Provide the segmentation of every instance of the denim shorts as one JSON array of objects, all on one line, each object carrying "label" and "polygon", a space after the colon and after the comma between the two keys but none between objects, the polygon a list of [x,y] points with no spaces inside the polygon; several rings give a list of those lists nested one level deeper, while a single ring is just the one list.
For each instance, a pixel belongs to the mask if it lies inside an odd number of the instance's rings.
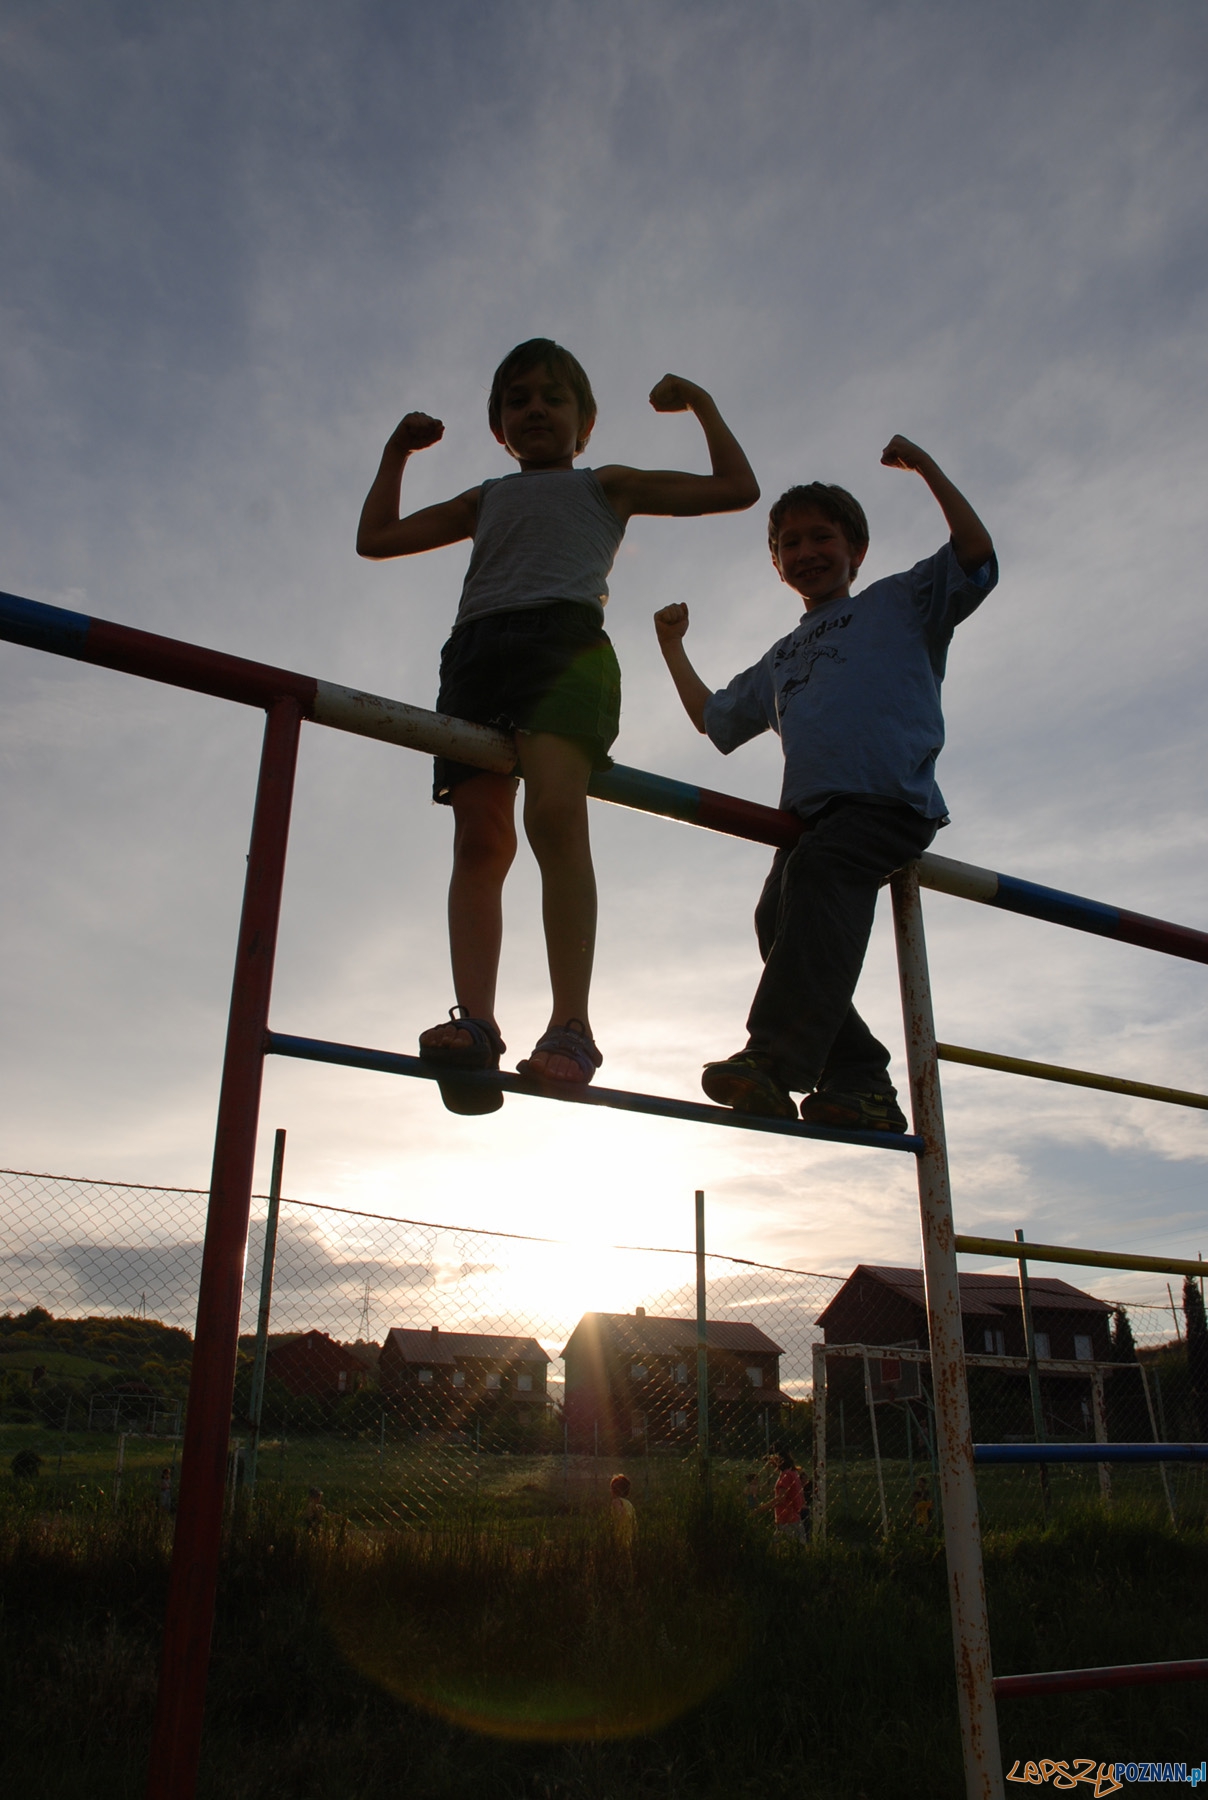
[{"label": "denim shorts", "polygon": [[[455,629],[442,650],[437,710],[447,715],[509,731],[550,733],[582,742],[595,768],[610,767],[609,750],[618,733],[620,709],[620,671],[612,644],[591,609],[577,602],[555,602],[543,606],[484,614]],[[439,756],[435,759],[433,798],[447,805],[453,788],[482,770]]]}]

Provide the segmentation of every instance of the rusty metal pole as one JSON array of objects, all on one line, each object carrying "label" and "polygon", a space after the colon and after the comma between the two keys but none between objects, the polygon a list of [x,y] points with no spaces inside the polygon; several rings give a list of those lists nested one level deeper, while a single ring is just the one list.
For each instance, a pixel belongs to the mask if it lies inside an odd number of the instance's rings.
[{"label": "rusty metal pole", "polygon": [[146,1792],[149,1800],[194,1800],[221,1544],[229,1434],[266,1033],[301,717],[298,700],[285,696],[268,709],[248,859],[219,1102],[209,1208],[204,1248],[158,1695]]},{"label": "rusty metal pole", "polygon": [[827,1377],[825,1347],[815,1342],[812,1352],[813,1378],[813,1494],[811,1517],[811,1536],[815,1545],[826,1541],[827,1505],[827,1437],[826,1433]]},{"label": "rusty metal pole", "polygon": [[919,891],[917,863],[896,874],[892,884],[895,929],[915,1132],[926,1145],[918,1160],[918,1179],[942,1511],[967,1800],[1004,1800],[1003,1776],[993,1691],[991,1661],[950,1186],[928,968]]}]

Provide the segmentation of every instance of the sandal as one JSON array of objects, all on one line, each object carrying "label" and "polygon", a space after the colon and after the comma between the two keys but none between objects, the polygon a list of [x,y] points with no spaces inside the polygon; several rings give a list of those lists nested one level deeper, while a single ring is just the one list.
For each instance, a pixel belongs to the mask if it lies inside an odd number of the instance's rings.
[{"label": "sandal", "polygon": [[441,1098],[447,1110],[463,1116],[479,1116],[499,1110],[505,1101],[502,1091],[495,1087],[457,1081],[455,1072],[498,1072],[501,1054],[507,1049],[498,1030],[491,1021],[471,1016],[463,1006],[449,1008],[449,1019],[471,1037],[471,1043],[440,1046],[419,1046],[421,1060],[450,1071],[449,1077],[438,1081]]},{"label": "sandal", "polygon": [[544,1053],[561,1055],[575,1062],[581,1072],[577,1077],[552,1077],[545,1070],[534,1067],[530,1058],[517,1063],[517,1072],[523,1076],[543,1082],[556,1082],[560,1085],[588,1085],[604,1059],[581,1020],[572,1018],[562,1027],[550,1028],[538,1041],[532,1054]]},{"label": "sandal", "polygon": [[470,1016],[465,1007],[455,1006],[449,1009],[449,1019],[459,1029],[469,1034],[471,1043],[429,1046],[420,1041],[419,1054],[422,1060],[448,1068],[477,1071],[497,1070],[506,1046],[498,1030],[491,1021]]},{"label": "sandal", "polygon": [[725,1060],[706,1063],[700,1084],[710,1099],[737,1112],[754,1116],[787,1119],[797,1119],[797,1108],[788,1091],[768,1067],[763,1058],[745,1051]]}]

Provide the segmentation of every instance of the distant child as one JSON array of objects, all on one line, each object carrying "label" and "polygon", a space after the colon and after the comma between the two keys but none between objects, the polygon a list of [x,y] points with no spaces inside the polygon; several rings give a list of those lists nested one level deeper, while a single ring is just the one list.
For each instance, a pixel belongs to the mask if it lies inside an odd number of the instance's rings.
[{"label": "distant child", "polygon": [[164,1466],[161,1470],[159,1479],[158,1498],[158,1504],[161,1509],[167,1512],[173,1511],[173,1495],[172,1472],[170,1467]]},{"label": "distant child", "polygon": [[913,1525],[924,1533],[930,1533],[934,1508],[929,1486],[928,1478],[924,1475],[919,1476],[911,1497]]},{"label": "distant child", "polygon": [[889,1075],[890,1052],[877,1041],[851,1004],[870,936],[878,890],[894,871],[922,854],[947,815],[933,770],[945,735],[939,696],[951,634],[997,583],[992,539],[968,503],[924,450],[896,435],[880,457],[884,465],[918,472],[938,502],[952,534],[941,550],[904,573],[879,580],[853,597],[850,590],[869,545],[863,509],[845,489],[816,482],[790,489],[773,505],[768,525],[772,560],[781,580],[805,601],[800,624],[725,688],[712,693],[693,668],[683,648],[689,609],[678,603],[655,613],[659,644],[692,723],[726,754],[769,728],[781,735],[785,768],[780,805],[801,817],[804,831],[794,846],[777,851],[754,916],[764,970],[747,1020],[748,1042],[735,1056],[706,1064],[701,1084],[709,1098],[743,1113],[795,1118],[794,1092],[804,1093],[799,1115],[809,1124],[900,1133],[908,1128]]},{"label": "distant child", "polygon": [[777,1473],[773,1495],[763,1508],[773,1512],[776,1536],[802,1541],[806,1538],[803,1519],[806,1503],[805,1484],[793,1458],[785,1451],[772,1458]]},{"label": "distant child", "polygon": [[310,1531],[316,1531],[323,1524],[326,1512],[322,1490],[315,1485],[308,1489],[308,1499],[302,1513],[302,1521],[305,1528]]},{"label": "distant child", "polygon": [[627,1551],[632,1549],[637,1533],[637,1521],[635,1509],[629,1497],[631,1490],[630,1477],[619,1473],[610,1480],[610,1516],[615,1537],[620,1546]]},{"label": "distant child", "polygon": [[[390,437],[362,512],[356,543],[359,555],[379,559],[408,556],[471,538],[474,545],[453,630],[442,652],[439,712],[514,732],[518,766],[525,783],[524,828],[541,871],[543,920],[552,993],[548,1027],[519,1071],[544,1080],[586,1085],[602,1062],[589,1023],[589,993],[596,929],[596,891],[589,842],[586,794],[592,770],[606,767],[619,724],[620,676],[603,623],[609,573],[629,518],[635,514],[690,516],[744,509],[758,499],[758,488],[744,454],[706,391],[681,377],[666,375],[650,394],[656,412],[693,411],[702,426],[713,472],[707,476],[609,465],[596,470],[573,468],[596,423],[596,403],[585,372],[570,352],[540,337],[515,347],[495,372],[488,403],[489,428],[519,469],[400,519],[400,483],[409,456],[442,438],[444,424],[422,413],[408,413]],[[434,797],[454,810],[454,861],[448,911],[455,1006],[448,1021],[421,1033],[423,1059],[449,1069],[496,1069],[505,1047],[494,1015],[502,930],[502,886],[515,854],[515,778],[437,757]],[[492,1092],[457,1103],[454,1110],[495,1110],[502,1097]]]},{"label": "distant child", "polygon": [[753,1469],[748,1474],[745,1480],[744,1491],[746,1506],[749,1512],[754,1512],[760,1509],[761,1504],[760,1489],[760,1473],[759,1469]]}]

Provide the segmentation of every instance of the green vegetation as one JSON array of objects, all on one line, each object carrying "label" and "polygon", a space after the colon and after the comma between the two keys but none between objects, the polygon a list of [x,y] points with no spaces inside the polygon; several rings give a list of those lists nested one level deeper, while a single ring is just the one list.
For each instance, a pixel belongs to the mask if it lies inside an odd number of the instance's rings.
[{"label": "green vegetation", "polygon": [[[601,1498],[533,1480],[525,1459],[496,1458],[490,1503],[462,1504],[427,1529],[368,1527],[332,1506],[319,1524],[303,1522],[300,1494],[280,1489],[239,1512],[229,1531],[208,1714],[202,1800],[465,1800],[707,1800],[790,1795],[802,1800],[956,1800],[962,1791],[942,1552],[935,1539],[898,1532],[885,1547],[838,1541],[821,1552],[771,1542],[765,1520],[741,1509],[733,1480],[720,1479],[711,1517],[684,1481],[635,1485],[641,1530],[631,1558],[613,1541]],[[48,1476],[20,1483],[0,1474],[0,1566],[6,1598],[0,1629],[0,1701],[7,1723],[0,1750],[4,1791],[113,1800],[140,1796],[166,1582],[169,1526],[145,1488],[121,1505],[54,1513]],[[1005,1670],[1201,1655],[1208,1640],[1208,1542],[1118,1506],[1069,1508],[1052,1528],[990,1532],[986,1560],[997,1665]],[[1203,1690],[1190,1687],[1006,1703],[1000,1709],[1007,1757],[1198,1758],[1203,1752]]]}]

